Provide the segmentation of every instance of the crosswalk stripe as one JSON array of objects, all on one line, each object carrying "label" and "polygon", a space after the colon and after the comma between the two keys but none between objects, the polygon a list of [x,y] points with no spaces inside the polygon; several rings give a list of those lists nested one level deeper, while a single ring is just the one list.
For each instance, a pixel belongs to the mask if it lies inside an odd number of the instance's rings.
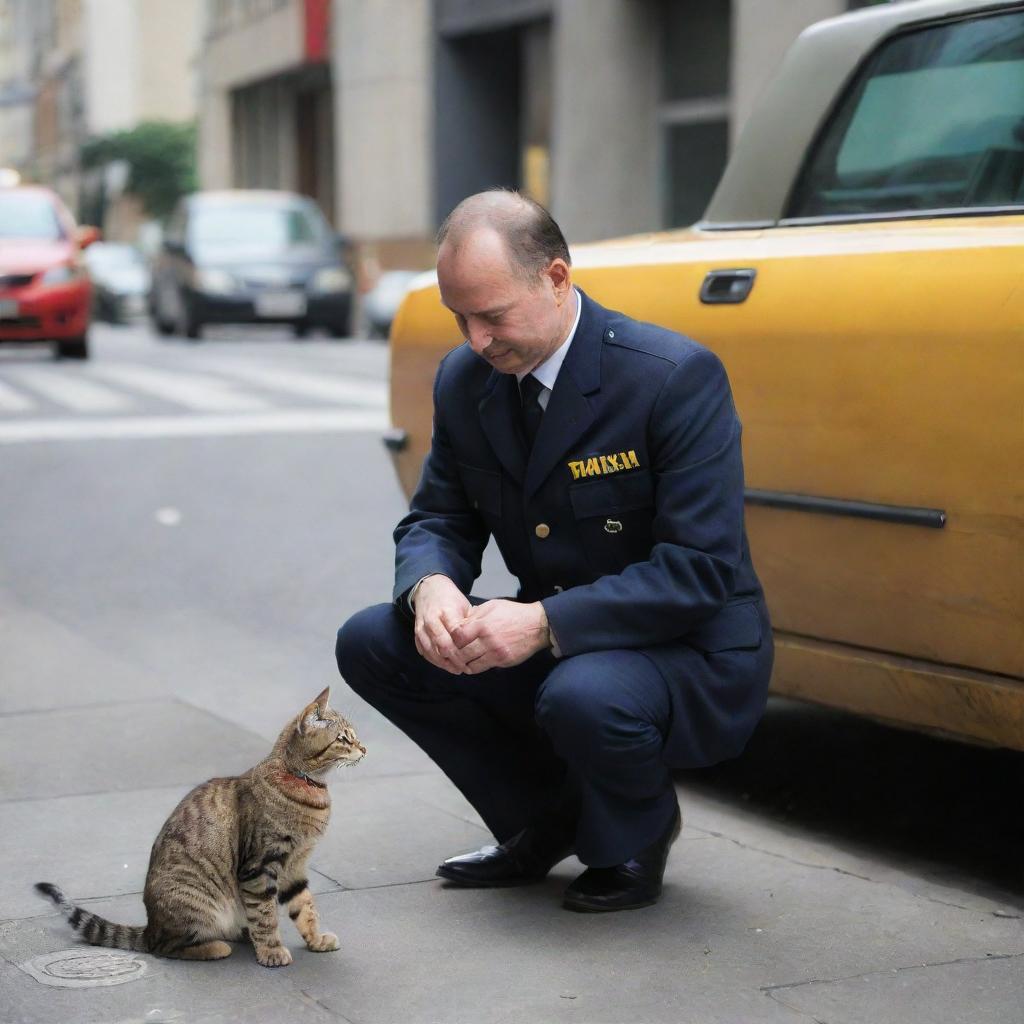
[{"label": "crosswalk stripe", "polygon": [[159,370],[146,366],[127,364],[101,364],[90,366],[89,372],[94,375],[192,409],[205,412],[252,412],[268,409],[269,404],[254,396],[240,394],[229,384],[218,378],[203,374]]},{"label": "crosswalk stripe", "polygon": [[329,374],[318,376],[305,372],[236,363],[212,362],[205,365],[219,373],[239,378],[267,389],[280,391],[347,404],[355,404],[382,408],[386,406],[388,398],[386,383],[377,380]]},{"label": "crosswalk stripe", "polygon": [[9,386],[0,380],[0,412],[26,412],[36,408],[37,403]]},{"label": "crosswalk stripe", "polygon": [[0,422],[0,445],[48,441],[76,441],[106,439],[150,439],[285,433],[342,433],[383,431],[388,425],[388,418],[383,412],[374,410],[325,410],[287,410],[259,414],[140,417],[122,417],[102,419],[42,419]]},{"label": "crosswalk stripe", "polygon": [[113,412],[134,408],[136,403],[126,396],[115,392],[82,377],[47,368],[43,369],[20,369],[9,371],[9,379],[44,396],[53,402],[78,412]]}]

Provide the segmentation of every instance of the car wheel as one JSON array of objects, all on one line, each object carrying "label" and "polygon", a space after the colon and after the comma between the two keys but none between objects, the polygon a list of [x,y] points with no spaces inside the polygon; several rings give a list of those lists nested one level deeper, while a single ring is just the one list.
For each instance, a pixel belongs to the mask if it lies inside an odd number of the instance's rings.
[{"label": "car wheel", "polygon": [[83,335],[79,337],[60,341],[56,345],[55,356],[59,359],[70,359],[83,360],[89,358],[88,335]]},{"label": "car wheel", "polygon": [[154,290],[150,304],[150,315],[153,326],[158,334],[162,336],[170,336],[174,330],[174,325],[173,321],[166,317],[163,303],[158,290]]},{"label": "car wheel", "polygon": [[310,332],[310,325],[305,322],[297,322],[292,324],[292,331],[295,338],[304,338],[308,336]]},{"label": "car wheel", "polygon": [[197,340],[201,337],[202,323],[196,317],[193,309],[186,296],[180,295],[179,310],[176,326],[178,334],[192,340]]},{"label": "car wheel", "polygon": [[341,316],[335,321],[327,325],[327,329],[331,337],[336,339],[349,338],[352,336],[352,308],[350,303],[345,303],[342,309]]}]

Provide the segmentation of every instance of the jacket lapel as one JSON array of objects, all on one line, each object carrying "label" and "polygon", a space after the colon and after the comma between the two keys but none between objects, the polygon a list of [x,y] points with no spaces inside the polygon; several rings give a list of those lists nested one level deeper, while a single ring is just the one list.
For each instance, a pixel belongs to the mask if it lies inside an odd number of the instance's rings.
[{"label": "jacket lapel", "polygon": [[560,459],[593,424],[595,415],[591,400],[587,397],[600,389],[601,355],[607,311],[579,291],[583,306],[577,330],[558,375],[527,463],[523,495],[528,498],[537,490],[557,465]]},{"label": "jacket lapel", "polygon": [[481,400],[478,407],[481,427],[493,450],[508,472],[517,482],[522,483],[526,467],[527,451],[520,425],[520,403],[517,380],[514,374],[503,374],[493,369],[489,382],[490,388]]}]

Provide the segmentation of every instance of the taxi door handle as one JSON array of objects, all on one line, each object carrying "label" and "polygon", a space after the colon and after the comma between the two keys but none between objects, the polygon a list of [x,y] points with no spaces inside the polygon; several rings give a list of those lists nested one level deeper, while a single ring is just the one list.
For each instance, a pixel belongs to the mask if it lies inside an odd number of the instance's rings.
[{"label": "taxi door handle", "polygon": [[700,301],[705,304],[736,304],[744,302],[752,290],[756,276],[756,269],[747,268],[743,269],[726,269],[709,271],[703,281],[700,292]]}]

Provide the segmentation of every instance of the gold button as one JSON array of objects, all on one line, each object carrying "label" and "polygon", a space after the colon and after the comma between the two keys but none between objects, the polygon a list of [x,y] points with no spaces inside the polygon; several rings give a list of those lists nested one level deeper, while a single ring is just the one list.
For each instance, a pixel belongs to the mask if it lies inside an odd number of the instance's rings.
[{"label": "gold button", "polygon": [[563,587],[559,585],[554,585],[553,590],[555,594],[559,594],[563,592]]},{"label": "gold button", "polygon": [[550,527],[544,523],[538,523],[535,528],[535,535],[540,539],[546,539],[550,534]]}]

